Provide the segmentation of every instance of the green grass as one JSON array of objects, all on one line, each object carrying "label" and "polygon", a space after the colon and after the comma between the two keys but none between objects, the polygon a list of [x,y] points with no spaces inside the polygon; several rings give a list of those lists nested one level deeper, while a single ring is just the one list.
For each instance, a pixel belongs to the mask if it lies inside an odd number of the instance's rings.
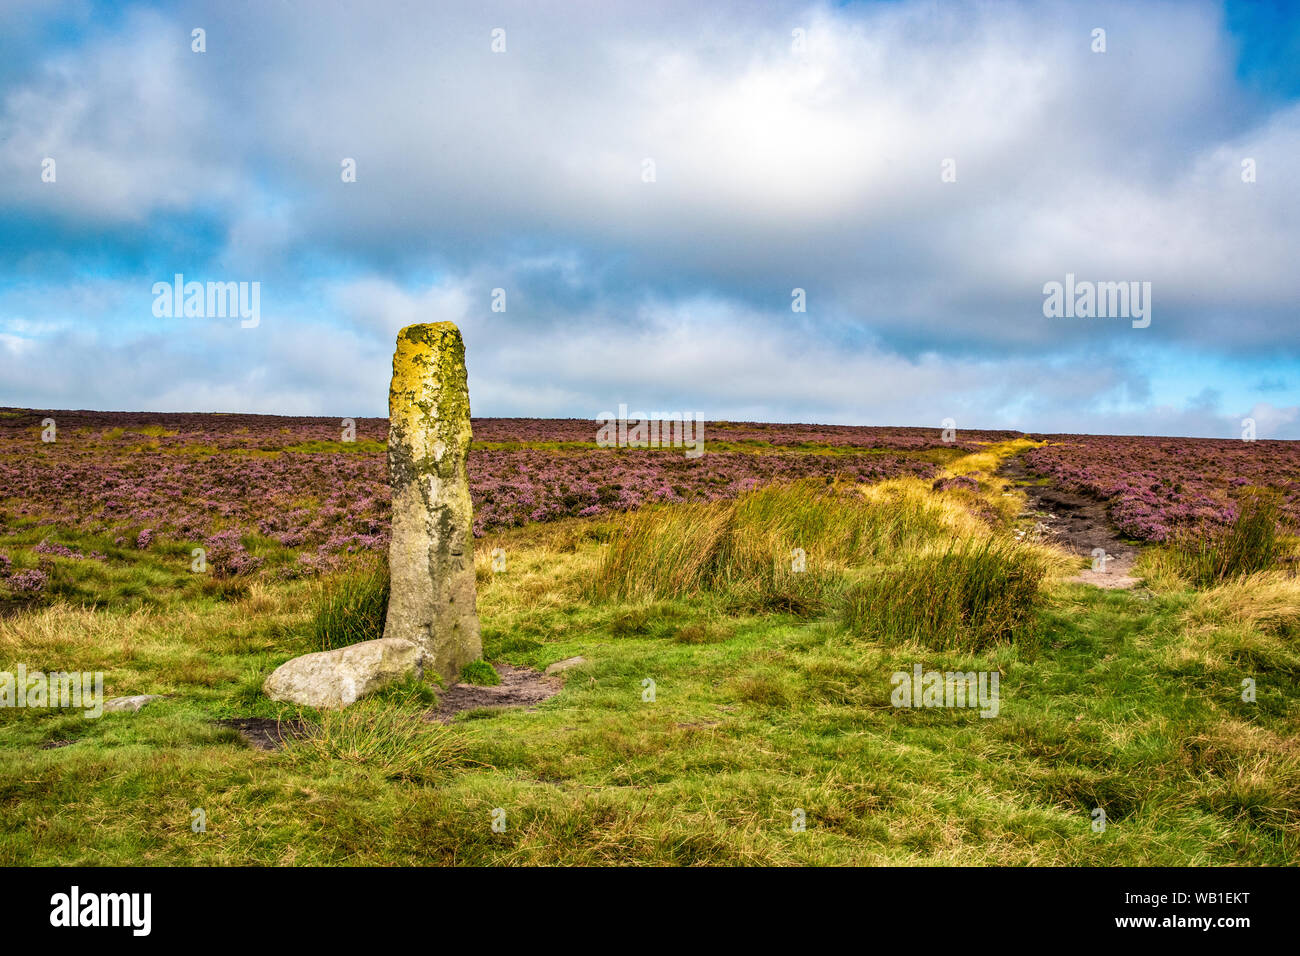
[{"label": "green grass", "polygon": [[1268,569],[1274,565],[1283,552],[1279,526],[1282,513],[1280,504],[1275,495],[1260,489],[1251,489],[1238,498],[1238,513],[1231,526],[1218,533],[1186,533],[1175,539],[1170,550],[1174,570],[1199,588],[1211,587],[1221,582]]},{"label": "green grass", "polygon": [[850,629],[892,645],[913,642],[930,648],[980,650],[991,645],[1014,642],[1022,646],[1034,647],[1038,636],[1038,606],[1047,564],[1031,548],[1008,539],[991,537],[980,541],[963,540],[942,550],[912,553],[892,568],[869,577],[846,596],[843,616]]},{"label": "green grass", "polygon": [[464,665],[459,679],[464,683],[485,686],[495,686],[501,684],[500,676],[494,667],[485,660],[476,660]]},{"label": "green grass", "polygon": [[367,439],[360,439],[347,442],[340,440],[310,440],[284,446],[282,450],[286,452],[324,454],[344,453],[351,454],[374,454],[386,452],[387,447],[386,442]]},{"label": "green grass", "polygon": [[328,650],[383,637],[389,596],[388,568],[385,562],[377,561],[340,575],[319,589],[316,609],[311,624],[312,642],[318,650]]},{"label": "green grass", "polygon": [[[0,618],[0,669],[104,670],[107,694],[168,694],[140,712],[93,719],[56,711],[0,710],[0,864],[247,865],[616,864],[1292,865],[1300,855],[1300,581],[1278,571],[1255,572],[1200,591],[1172,578],[1151,589],[1108,592],[1064,581],[1049,553],[1033,599],[997,529],[968,513],[970,493],[930,493],[925,482],[891,482],[851,495],[832,487],[792,502],[785,491],[741,503],[698,531],[699,511],[664,509],[646,524],[574,520],[498,533],[475,543],[485,658],[535,668],[581,654],[588,663],[565,673],[563,691],[534,710],[473,712],[442,726],[421,719],[437,691],[429,682],[391,689],[339,713],[319,714],[266,700],[259,684],[277,664],[352,631],[325,623],[376,619],[372,569],[359,564],[323,583],[257,576],[240,596],[209,595],[151,552],[111,557],[111,574],[164,575],[154,600],[65,601]],[[909,573],[958,594],[930,596],[950,619],[1004,621],[1013,605],[1032,617],[1038,639],[929,641],[921,630],[885,636],[846,620],[845,599],[877,579],[917,589]],[[973,710],[892,708],[890,675],[921,664],[925,669],[998,672],[1000,716],[987,720]],[[821,607],[767,606],[755,597],[784,582],[765,548],[791,548],[794,533],[823,585]],[[282,752],[255,752],[214,719],[232,715],[302,720],[305,735]],[[510,572],[492,574],[489,555],[499,545],[511,552]],[[122,587],[126,579],[85,579],[80,588]],[[1093,808],[1106,809],[1107,831],[1091,832]],[[191,832],[191,811],[205,809],[207,832]],[[807,832],[791,832],[793,811],[806,813]],[[1242,680],[1254,680],[1256,700],[1242,700]],[[889,501],[911,517],[875,513]]]},{"label": "green grass", "polygon": [[357,767],[384,780],[417,783],[439,783],[463,763],[465,746],[459,736],[442,725],[432,724],[422,718],[429,705],[429,696],[416,687],[398,695],[365,699],[342,711],[323,711],[309,724],[304,738],[288,751],[289,764],[305,773],[327,775],[337,767]]}]

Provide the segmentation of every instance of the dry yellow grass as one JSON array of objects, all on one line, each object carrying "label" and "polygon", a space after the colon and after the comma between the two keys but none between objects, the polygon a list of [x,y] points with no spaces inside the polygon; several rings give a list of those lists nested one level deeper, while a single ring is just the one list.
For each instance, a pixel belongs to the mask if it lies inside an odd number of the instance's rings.
[{"label": "dry yellow grass", "polygon": [[[212,686],[238,676],[242,655],[273,652],[280,646],[275,634],[304,621],[308,613],[303,588],[255,588],[241,601],[114,610],[59,603],[0,620],[0,668],[11,669],[21,662],[28,670],[105,672],[107,693],[120,694],[154,692],[181,685]],[[156,682],[160,673],[168,674],[165,686]]]},{"label": "dry yellow grass", "polygon": [[[860,487],[860,493],[870,502],[924,516],[944,529],[945,535],[917,547],[915,554],[939,553],[947,549],[955,540],[984,540],[995,534],[995,528],[978,512],[990,509],[1000,522],[1009,523],[1021,512],[1023,496],[1002,497],[1002,491],[1009,483],[1000,478],[980,476],[983,483],[980,491],[956,489],[935,493],[929,481],[915,478],[898,478]],[[1077,573],[1078,558],[1059,548],[1043,542],[1029,540],[1024,543],[1042,559],[1047,569],[1047,581],[1054,582]]]},{"label": "dry yellow grass", "polygon": [[1242,577],[1198,594],[1183,618],[1193,633],[1220,627],[1228,624],[1256,629],[1266,633],[1279,634],[1300,624],[1300,579],[1287,572],[1267,571]]},{"label": "dry yellow grass", "polygon": [[[530,533],[495,533],[475,542],[475,571],[480,610],[502,608],[557,608],[566,606],[579,598],[582,583],[590,578],[598,564],[601,551],[599,525],[580,519],[570,519],[529,529]],[[505,571],[493,571],[494,551],[504,551]]]},{"label": "dry yellow grass", "polygon": [[1195,594],[1176,620],[1182,639],[1166,651],[1170,664],[1176,668],[1203,667],[1212,672],[1233,672],[1233,680],[1257,677],[1274,669],[1300,673],[1300,580],[1285,572],[1270,571],[1252,574]]}]

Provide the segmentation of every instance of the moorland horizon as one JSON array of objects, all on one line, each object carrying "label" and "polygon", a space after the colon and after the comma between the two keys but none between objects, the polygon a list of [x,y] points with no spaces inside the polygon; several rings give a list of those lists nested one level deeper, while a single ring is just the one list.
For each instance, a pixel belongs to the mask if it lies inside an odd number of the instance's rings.
[{"label": "moorland horizon", "polygon": [[[362,420],[388,420],[385,415],[333,415],[317,413],[294,414],[262,411],[119,409],[87,408],[42,408],[14,405],[0,405],[0,413],[11,412],[89,413],[111,415],[165,415],[169,416],[206,415],[228,417],[241,416],[325,421]],[[1199,441],[1260,441],[1294,442],[1300,439],[1262,436],[1246,440],[1240,435],[1194,435],[1158,432],[1118,431],[1105,432],[1056,430],[1045,428],[1031,428],[957,425],[956,431],[975,433],[1012,433],[1029,436],[1035,435],[1183,439]],[[836,422],[828,421],[705,417],[700,419],[707,424],[770,425],[864,429],[898,429],[943,431],[944,424]],[[597,423],[599,418],[570,415],[484,415],[472,414],[472,421],[524,421]],[[634,420],[640,417],[632,414],[629,419]],[[651,417],[661,413],[647,412]]]}]

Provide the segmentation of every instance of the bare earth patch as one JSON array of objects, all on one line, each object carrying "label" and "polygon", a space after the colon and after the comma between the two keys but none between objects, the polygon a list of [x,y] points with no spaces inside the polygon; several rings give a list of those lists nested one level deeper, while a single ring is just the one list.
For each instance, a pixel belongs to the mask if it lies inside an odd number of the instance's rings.
[{"label": "bare earth patch", "polygon": [[1103,549],[1108,557],[1104,564],[1106,571],[1094,570],[1090,567],[1066,580],[1090,584],[1105,589],[1131,589],[1141,582],[1131,574],[1139,553],[1137,548],[1125,542],[1119,537],[1109,519],[1104,502],[1062,490],[1050,485],[1019,483],[1032,480],[1020,460],[1015,458],[1005,462],[1000,474],[1016,482],[1015,487],[1027,495],[1024,515],[1038,519],[1036,529],[1043,538],[1081,556],[1091,559],[1095,549]]},{"label": "bare earth patch", "polygon": [[291,741],[303,737],[307,732],[305,724],[296,720],[282,721],[266,718],[230,718],[216,721],[219,725],[237,730],[246,741],[255,749],[269,751],[281,749]]},{"label": "bare earth patch", "polygon": [[439,706],[428,714],[427,720],[448,723],[456,713],[482,708],[532,707],[558,694],[564,684],[559,677],[547,676],[529,668],[503,664],[496,667],[502,680],[500,685],[488,686],[457,683],[439,693]]}]

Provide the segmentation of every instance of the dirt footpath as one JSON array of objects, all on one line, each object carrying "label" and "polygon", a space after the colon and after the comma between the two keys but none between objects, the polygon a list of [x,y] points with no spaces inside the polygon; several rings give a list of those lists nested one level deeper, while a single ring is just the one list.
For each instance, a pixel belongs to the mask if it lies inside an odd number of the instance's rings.
[{"label": "dirt footpath", "polygon": [[1139,553],[1137,548],[1122,541],[1111,524],[1103,502],[1046,485],[1023,483],[1034,481],[1019,458],[1013,458],[1006,461],[998,474],[1013,481],[1017,490],[1024,492],[1027,498],[1024,516],[1037,519],[1037,532],[1045,539],[1092,561],[1096,549],[1102,549],[1108,557],[1103,563],[1105,570],[1086,569],[1068,580],[1091,584],[1105,589],[1129,589],[1141,582],[1131,573]]}]

